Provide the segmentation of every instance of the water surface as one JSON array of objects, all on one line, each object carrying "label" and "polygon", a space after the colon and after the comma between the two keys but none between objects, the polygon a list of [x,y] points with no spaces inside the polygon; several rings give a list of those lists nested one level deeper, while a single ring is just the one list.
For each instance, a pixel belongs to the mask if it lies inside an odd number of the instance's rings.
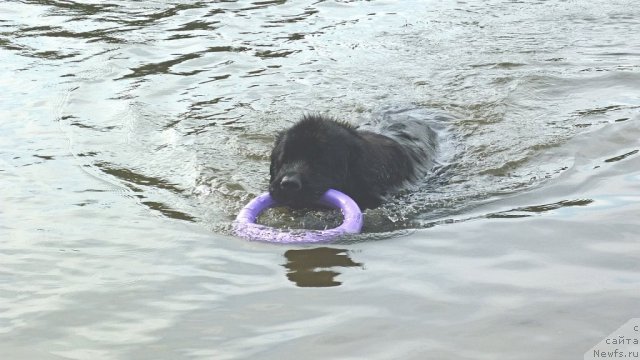
[{"label": "water surface", "polygon": [[[501,359],[582,358],[584,352],[638,313],[640,286],[640,114],[640,12],[632,1],[470,1],[462,2],[406,1],[80,1],[4,1],[0,8],[0,226],[0,354],[7,359],[357,359]],[[275,135],[307,112],[323,113],[355,124],[373,119],[391,105],[438,110],[451,115],[441,140],[441,167],[416,186],[391,199],[384,207],[366,212],[366,233],[352,240],[321,246],[279,246],[249,242],[232,236],[229,225],[242,205],[267,188],[269,151]]]}]

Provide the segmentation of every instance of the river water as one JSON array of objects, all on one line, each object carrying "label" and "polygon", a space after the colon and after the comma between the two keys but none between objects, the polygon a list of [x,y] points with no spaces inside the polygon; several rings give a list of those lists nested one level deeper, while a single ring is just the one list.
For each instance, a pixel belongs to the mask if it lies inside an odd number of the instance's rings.
[{"label": "river water", "polygon": [[[3,0],[0,13],[0,358],[16,359],[582,359],[584,353],[639,312],[640,295],[640,9],[634,1],[395,1],[281,0],[263,1]],[[390,106],[422,108],[451,114],[441,145],[441,168],[419,185],[392,198],[386,206],[365,213],[365,233],[347,241],[319,246],[287,246],[249,242],[231,235],[230,224],[240,207],[267,188],[269,151],[275,135],[307,112],[323,113],[354,123],[369,120]]]}]

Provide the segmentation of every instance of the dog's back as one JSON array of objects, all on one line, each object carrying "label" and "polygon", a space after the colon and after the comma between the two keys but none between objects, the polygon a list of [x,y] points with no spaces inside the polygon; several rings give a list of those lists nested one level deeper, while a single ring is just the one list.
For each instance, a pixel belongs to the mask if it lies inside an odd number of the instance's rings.
[{"label": "dog's back", "polygon": [[436,155],[438,148],[438,135],[436,131],[449,119],[446,115],[430,110],[415,107],[405,108],[394,108],[390,107],[382,109],[379,113],[374,115],[373,119],[358,126],[358,130],[380,134],[390,138],[402,146],[410,157],[415,168],[409,180],[415,180],[437,165]]}]

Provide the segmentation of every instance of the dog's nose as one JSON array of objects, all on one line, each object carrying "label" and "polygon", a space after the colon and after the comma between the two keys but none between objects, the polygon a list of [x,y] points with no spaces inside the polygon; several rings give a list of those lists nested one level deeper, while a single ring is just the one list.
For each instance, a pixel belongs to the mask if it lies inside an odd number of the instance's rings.
[{"label": "dog's nose", "polygon": [[288,175],[283,177],[280,183],[281,190],[282,189],[286,191],[293,191],[291,192],[299,191],[302,187],[301,178],[297,175]]}]

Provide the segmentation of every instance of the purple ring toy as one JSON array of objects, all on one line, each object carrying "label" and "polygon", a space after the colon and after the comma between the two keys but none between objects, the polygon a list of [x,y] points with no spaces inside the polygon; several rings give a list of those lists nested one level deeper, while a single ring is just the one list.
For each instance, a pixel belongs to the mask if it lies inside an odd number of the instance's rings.
[{"label": "purple ring toy", "polygon": [[247,204],[239,213],[234,224],[234,230],[237,235],[252,240],[279,243],[306,243],[327,242],[347,233],[360,233],[363,223],[362,212],[356,203],[347,195],[334,189],[330,189],[319,199],[318,204],[323,205],[341,210],[344,218],[343,224],[335,228],[324,230],[304,230],[304,229],[284,231],[256,223],[257,218],[265,209],[278,206],[277,202],[267,193],[260,195]]}]

